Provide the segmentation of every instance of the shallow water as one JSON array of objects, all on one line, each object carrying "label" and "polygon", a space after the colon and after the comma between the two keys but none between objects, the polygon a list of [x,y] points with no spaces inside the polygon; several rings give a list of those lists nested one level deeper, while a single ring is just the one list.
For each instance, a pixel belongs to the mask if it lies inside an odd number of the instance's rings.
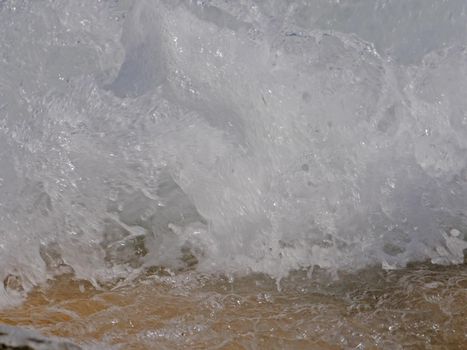
[{"label": "shallow water", "polygon": [[275,281],[263,275],[252,275],[231,280],[222,277],[206,276],[189,272],[174,276],[149,275],[128,285],[108,287],[97,290],[85,281],[74,280],[71,276],[64,276],[32,291],[24,305],[0,312],[0,322],[16,325],[31,326],[47,334],[70,338],[86,347],[94,348],[114,346],[123,349],[373,349],[462,349],[467,341],[467,265],[444,267],[425,264],[394,271],[385,271],[378,268],[369,268],[356,273],[330,276],[323,270],[315,269],[311,276],[298,271],[280,282],[279,290]]}]

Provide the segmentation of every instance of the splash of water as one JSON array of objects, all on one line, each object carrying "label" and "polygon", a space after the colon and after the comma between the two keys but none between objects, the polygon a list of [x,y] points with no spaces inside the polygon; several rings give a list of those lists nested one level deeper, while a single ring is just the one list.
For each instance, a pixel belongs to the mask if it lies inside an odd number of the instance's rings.
[{"label": "splash of water", "polygon": [[43,2],[6,0],[0,3],[0,183],[0,280],[0,300],[7,302],[54,274],[70,271],[93,282],[128,277],[153,266],[227,273],[264,272],[280,278],[292,270],[318,266],[336,269],[354,269],[376,263],[393,269],[415,260],[431,259],[435,263],[462,263],[467,242],[467,103],[462,92],[467,89],[466,8],[464,1],[413,1],[408,4],[392,1],[217,1],[79,1]]}]

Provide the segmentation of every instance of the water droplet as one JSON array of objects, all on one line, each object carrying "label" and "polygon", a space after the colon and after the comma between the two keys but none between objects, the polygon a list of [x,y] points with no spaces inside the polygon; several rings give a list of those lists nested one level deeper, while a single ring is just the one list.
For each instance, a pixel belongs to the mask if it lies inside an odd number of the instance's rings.
[{"label": "water droplet", "polygon": [[458,237],[461,233],[460,231],[454,228],[452,229],[451,229],[449,233],[450,233],[450,235],[454,237]]}]

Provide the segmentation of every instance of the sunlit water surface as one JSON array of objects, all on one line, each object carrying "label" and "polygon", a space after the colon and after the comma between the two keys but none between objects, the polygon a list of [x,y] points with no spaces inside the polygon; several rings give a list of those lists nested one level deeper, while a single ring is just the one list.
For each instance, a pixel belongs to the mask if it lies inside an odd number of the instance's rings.
[{"label": "sunlit water surface", "polygon": [[355,274],[330,276],[322,270],[315,270],[311,276],[301,273],[295,273],[280,282],[279,289],[275,281],[262,275],[257,275],[230,280],[222,277],[211,277],[189,272],[174,276],[166,274],[149,275],[128,285],[108,287],[97,290],[87,282],[74,280],[71,276],[65,276],[33,291],[23,305],[15,309],[5,310],[0,313],[0,322],[16,325],[31,326],[47,334],[70,338],[85,348],[156,349],[348,349],[462,349],[467,341],[467,265],[443,267],[426,264],[395,271],[386,271],[376,268],[367,269]]}]

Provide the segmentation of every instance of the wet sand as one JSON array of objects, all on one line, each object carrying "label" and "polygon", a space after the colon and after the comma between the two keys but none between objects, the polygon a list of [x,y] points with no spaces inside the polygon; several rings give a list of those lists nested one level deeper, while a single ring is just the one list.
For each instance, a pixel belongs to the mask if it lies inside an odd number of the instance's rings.
[{"label": "wet sand", "polygon": [[275,281],[265,276],[255,275],[231,280],[188,272],[174,276],[166,275],[148,275],[127,285],[103,287],[100,291],[87,282],[74,280],[72,276],[63,276],[33,291],[21,307],[0,311],[0,322],[11,325],[32,327],[46,334],[68,338],[85,347],[100,344],[106,349],[113,345],[121,349],[379,349],[464,349],[467,342],[467,265],[445,267],[419,264],[401,270],[385,271],[378,268],[371,268],[352,274],[340,274],[338,279],[317,268],[310,277],[305,272],[297,272],[281,282],[279,291]]}]

